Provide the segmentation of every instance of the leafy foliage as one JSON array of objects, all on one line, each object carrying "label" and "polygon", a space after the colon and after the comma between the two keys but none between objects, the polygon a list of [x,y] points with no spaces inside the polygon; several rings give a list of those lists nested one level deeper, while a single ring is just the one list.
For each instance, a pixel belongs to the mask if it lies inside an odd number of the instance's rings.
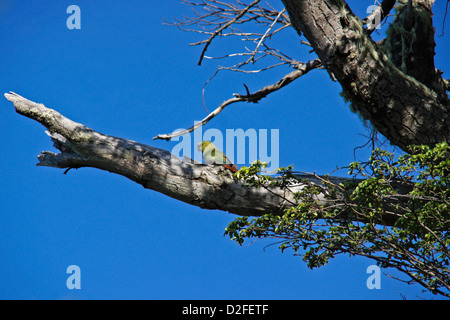
[{"label": "leafy foliage", "polygon": [[[301,192],[296,193],[297,205],[285,210],[283,215],[268,214],[257,218],[240,217],[234,220],[225,230],[225,234],[241,245],[248,239],[255,238],[259,239],[266,238],[278,239],[280,251],[292,250],[295,255],[300,255],[310,268],[316,268],[325,265],[338,254],[358,255],[374,259],[381,268],[395,268],[408,276],[408,283],[417,282],[433,293],[450,297],[450,240],[449,236],[450,224],[450,170],[449,145],[442,143],[432,148],[425,146],[412,146],[409,154],[401,156],[395,161],[393,154],[378,148],[374,150],[368,162],[364,163],[355,162],[350,164],[349,173],[360,180],[353,180],[336,185],[323,178],[324,183],[319,184],[297,179],[292,166],[279,169],[279,177],[275,178],[261,175],[263,164],[255,161],[249,168],[242,168],[236,176],[253,186],[264,187],[276,185],[286,188],[293,182],[301,182],[306,185]],[[333,205],[318,205],[317,194],[325,195],[329,199],[336,199]]]}]

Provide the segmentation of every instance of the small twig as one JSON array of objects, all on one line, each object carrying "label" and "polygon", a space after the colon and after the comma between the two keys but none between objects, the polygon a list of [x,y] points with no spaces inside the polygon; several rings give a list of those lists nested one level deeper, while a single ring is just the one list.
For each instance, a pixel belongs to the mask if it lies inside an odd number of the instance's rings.
[{"label": "small twig", "polygon": [[251,56],[247,62],[252,61],[254,61],[254,58],[260,46],[263,42],[265,38],[266,38],[268,34],[280,17],[285,11],[285,9],[284,9],[279,12],[278,16],[277,16],[269,27],[259,41],[256,47]]},{"label": "small twig", "polygon": [[250,96],[250,92],[249,89],[245,83],[243,83],[244,86],[246,90],[248,96]]},{"label": "small twig", "polygon": [[446,9],[445,7],[445,12],[442,24],[442,33],[439,37],[444,36],[445,32],[445,25],[446,19],[448,12],[448,7],[450,0],[447,0]]}]

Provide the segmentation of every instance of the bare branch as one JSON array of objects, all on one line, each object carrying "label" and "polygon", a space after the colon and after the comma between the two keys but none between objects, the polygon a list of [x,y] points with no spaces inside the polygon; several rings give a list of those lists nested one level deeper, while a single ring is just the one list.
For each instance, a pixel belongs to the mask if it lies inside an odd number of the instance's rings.
[{"label": "bare branch", "polygon": [[233,94],[236,96],[225,101],[205,118],[202,121],[198,122],[193,126],[185,130],[179,131],[169,134],[160,134],[152,139],[158,139],[169,140],[174,137],[180,136],[191,132],[207,123],[221,112],[228,105],[238,102],[251,102],[256,103],[269,94],[278,90],[312,70],[321,66],[321,61],[318,59],[314,59],[305,64],[300,64],[297,69],[284,76],[281,80],[274,84],[266,86],[254,93],[245,95]]},{"label": "bare branch", "polygon": [[[194,17],[189,17],[168,24],[174,25],[184,31],[198,33],[202,35],[208,35],[208,38],[189,44],[193,46],[198,45],[204,45],[199,61],[199,65],[204,58],[213,59],[218,59],[218,58],[206,56],[206,51],[214,38],[219,37],[232,38],[236,37],[245,42],[251,42],[255,44],[254,49],[247,49],[251,46],[246,46],[244,52],[223,55],[219,58],[241,57],[246,59],[228,68],[239,69],[251,63],[255,64],[257,60],[267,57],[271,57],[278,59],[281,55],[276,55],[274,51],[259,49],[270,39],[276,34],[290,26],[290,20],[284,9],[279,11],[269,6],[263,8],[257,0],[249,5],[245,4],[238,0],[231,2],[223,2],[216,0],[203,0],[197,3],[186,1],[182,1],[192,7],[194,13]],[[272,68],[281,64],[273,63]],[[259,31],[261,25],[266,30]],[[245,26],[246,30],[241,30],[241,26]],[[289,61],[289,64],[294,64],[294,61]]]},{"label": "bare branch", "polygon": [[[255,54],[256,54],[260,46],[266,38],[268,33],[270,32],[275,24],[278,20],[281,15],[285,12],[285,9],[283,9],[274,20],[259,41],[249,60],[254,61]],[[285,26],[281,27],[284,28]],[[281,29],[280,27],[279,31]]]},{"label": "bare branch", "polygon": [[[182,159],[168,151],[126,139],[103,134],[65,117],[56,111],[34,102],[14,93],[8,93],[4,96],[13,103],[17,112],[44,125],[48,130],[55,147],[60,150],[60,154],[44,150],[38,157],[38,165],[66,169],[88,167],[97,168],[121,175],[147,188],[198,207],[208,209],[216,209],[244,216],[258,216],[269,213],[282,214],[284,209],[298,204],[294,194],[304,188],[306,184],[297,183],[289,187],[289,191],[277,186],[268,186],[264,188],[255,188],[235,179],[229,170],[220,165],[208,165],[196,163],[190,159]],[[339,199],[331,199],[324,194],[317,194],[317,202],[322,205],[331,205]],[[343,178],[331,177],[332,182],[338,183]],[[319,183],[312,175],[310,183],[314,184]]]},{"label": "bare branch", "polygon": [[197,65],[201,65],[204,55],[208,47],[214,38],[219,34],[225,29],[237,21],[252,7],[257,4],[260,0],[254,0],[253,2],[244,9],[237,15],[231,20],[219,28],[215,30],[213,34],[206,42],[201,54],[200,58]]}]

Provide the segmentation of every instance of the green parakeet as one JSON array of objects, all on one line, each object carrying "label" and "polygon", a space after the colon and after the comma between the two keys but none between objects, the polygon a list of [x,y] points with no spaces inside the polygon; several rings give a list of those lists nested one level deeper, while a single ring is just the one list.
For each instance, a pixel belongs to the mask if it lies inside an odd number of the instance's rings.
[{"label": "green parakeet", "polygon": [[226,155],[217,148],[212,142],[207,141],[203,141],[198,144],[198,150],[202,152],[203,158],[206,164],[220,164],[230,170],[234,172],[238,172],[238,167],[231,162]]}]

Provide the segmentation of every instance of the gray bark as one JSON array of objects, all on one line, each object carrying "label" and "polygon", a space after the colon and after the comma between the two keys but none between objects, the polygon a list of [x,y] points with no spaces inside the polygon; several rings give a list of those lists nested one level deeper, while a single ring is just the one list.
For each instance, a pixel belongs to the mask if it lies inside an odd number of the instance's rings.
[{"label": "gray bark", "polygon": [[[218,209],[239,215],[252,216],[258,216],[269,213],[280,214],[285,209],[295,205],[293,193],[302,189],[306,185],[296,183],[287,190],[276,187],[266,187],[254,188],[234,179],[230,171],[222,166],[213,166],[195,163],[181,159],[167,151],[129,140],[111,136],[100,133],[65,117],[56,111],[45,106],[31,101],[14,93],[8,93],[4,96],[14,104],[16,111],[20,114],[37,121],[47,128],[49,134],[60,154],[44,150],[38,157],[38,166],[45,166],[68,169],[86,167],[92,167],[118,174],[132,180],[146,188],[159,192],[171,197],[205,209]],[[327,205],[332,205],[337,202],[333,200],[326,200],[323,194],[316,197],[320,204]],[[303,177],[309,179],[312,183],[321,184],[321,180],[313,175]],[[334,183],[339,184],[344,178],[330,178]]]}]

